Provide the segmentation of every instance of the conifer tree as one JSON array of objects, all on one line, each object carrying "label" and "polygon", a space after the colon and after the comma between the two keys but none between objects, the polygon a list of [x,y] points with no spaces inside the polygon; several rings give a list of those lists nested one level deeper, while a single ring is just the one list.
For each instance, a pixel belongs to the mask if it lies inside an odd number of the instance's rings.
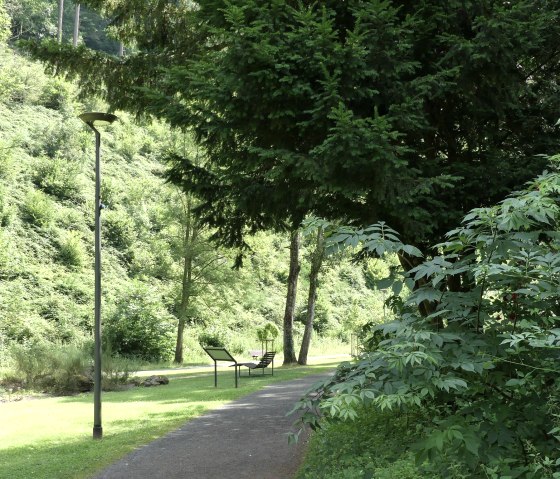
[{"label": "conifer tree", "polygon": [[91,0],[82,3],[108,14],[123,41],[137,44],[139,51],[123,60],[83,48],[75,50],[51,42],[28,46],[35,56],[47,62],[54,71],[78,78],[85,94],[100,93],[112,107],[161,118],[171,125],[192,130],[211,161],[204,170],[191,164],[187,158],[176,157],[170,178],[205,200],[199,210],[206,222],[216,227],[224,243],[241,244],[244,231],[283,226],[292,231],[307,213],[362,224],[383,220],[402,233],[403,241],[420,246],[436,241],[470,208],[494,202],[541,170],[545,162],[538,155],[557,151],[559,138],[554,127],[560,106],[557,83],[560,36],[560,0],[479,1],[344,1],[305,2],[245,0],[202,0],[198,2],[155,0]]}]

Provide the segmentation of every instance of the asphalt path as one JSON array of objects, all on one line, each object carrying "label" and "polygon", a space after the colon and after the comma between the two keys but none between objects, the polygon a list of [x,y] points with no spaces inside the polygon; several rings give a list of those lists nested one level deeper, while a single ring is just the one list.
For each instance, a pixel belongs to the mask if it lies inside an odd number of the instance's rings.
[{"label": "asphalt path", "polygon": [[275,479],[288,479],[294,476],[302,460],[306,441],[303,437],[297,445],[289,445],[286,437],[297,417],[285,415],[292,409],[295,402],[317,381],[327,375],[315,375],[269,385],[261,390],[227,404],[187,423],[182,427],[155,441],[134,451],[96,476],[95,479]]}]

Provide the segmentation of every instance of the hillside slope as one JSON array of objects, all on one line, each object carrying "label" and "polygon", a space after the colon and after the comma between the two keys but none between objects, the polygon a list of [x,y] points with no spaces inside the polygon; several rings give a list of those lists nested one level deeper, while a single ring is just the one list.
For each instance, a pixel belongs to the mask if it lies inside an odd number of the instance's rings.
[{"label": "hillside slope", "polygon": [[[95,100],[79,102],[73,85],[45,75],[41,66],[6,48],[0,52],[0,344],[6,345],[12,342],[82,342],[90,339],[93,316],[93,243],[94,135],[76,116],[84,111],[104,110],[104,106]],[[157,324],[157,329],[145,333],[164,337],[171,346],[176,327],[181,291],[181,278],[184,253],[181,249],[181,206],[185,196],[165,182],[162,158],[167,150],[197,154],[187,136],[155,123],[136,124],[127,115],[119,113],[120,121],[105,129],[102,136],[102,202],[108,206],[103,212],[103,322],[110,324],[136,316],[140,324]],[[224,337],[233,349],[242,349],[247,339],[254,341],[254,328],[269,320],[281,324],[284,305],[288,253],[286,236],[263,233],[250,240],[253,250],[241,271],[231,270],[233,253],[209,245],[198,266],[202,274],[190,306],[186,345],[192,349],[201,330]],[[357,325],[381,313],[381,295],[367,287],[363,268],[352,265],[346,257],[330,260],[322,276],[317,309],[317,325],[322,334],[344,338]],[[307,293],[308,251],[304,245],[298,305],[299,318],[303,319]]]}]

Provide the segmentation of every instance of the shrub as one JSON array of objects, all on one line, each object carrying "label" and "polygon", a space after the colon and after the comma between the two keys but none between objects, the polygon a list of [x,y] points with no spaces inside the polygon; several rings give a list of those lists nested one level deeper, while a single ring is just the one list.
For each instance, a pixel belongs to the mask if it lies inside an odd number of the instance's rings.
[{"label": "shrub", "polygon": [[279,331],[276,325],[272,323],[268,322],[262,328],[258,328],[256,332],[257,333],[257,337],[259,341],[273,340],[277,338]]},{"label": "shrub", "polygon": [[115,135],[113,148],[124,158],[131,162],[141,149],[145,141],[144,135],[140,129],[125,120],[117,123],[114,127]]},{"label": "shrub", "polygon": [[13,378],[18,378],[25,387],[29,389],[33,389],[40,388],[42,380],[46,377],[49,370],[48,351],[47,345],[28,342],[19,344],[17,343],[11,345],[9,353],[11,358],[13,372],[12,370]]},{"label": "shrub", "polygon": [[122,202],[123,192],[123,188],[126,188],[127,185],[123,185],[122,182],[110,177],[104,176],[101,182],[101,197],[104,204],[108,206],[109,210],[107,211],[113,211],[114,206]]},{"label": "shrub", "polygon": [[160,299],[152,292],[148,286],[139,282],[134,282],[130,290],[117,300],[114,312],[109,317],[105,324],[105,334],[113,352],[122,356],[139,358],[149,361],[167,360],[172,356],[174,344],[174,318],[165,310]]},{"label": "shrub", "polygon": [[[41,343],[28,341],[23,343],[14,343],[7,350],[6,357],[2,359],[2,364],[7,366],[0,381],[0,385],[19,389],[36,390],[58,394],[70,394],[88,391],[93,388],[93,343],[85,345]],[[102,363],[102,390],[120,390],[128,383],[131,376],[137,369],[135,361],[112,354],[110,349],[103,352]]]},{"label": "shrub", "polygon": [[8,378],[3,380],[21,384],[25,389],[52,392],[59,394],[67,394],[89,390],[91,386],[91,357],[85,348],[74,345],[59,345],[35,342],[13,343],[9,349],[11,367],[8,373]]},{"label": "shrub", "polygon": [[39,102],[45,82],[45,76],[40,65],[28,62],[22,62],[20,57],[15,55],[9,50],[3,52],[0,47],[0,61],[2,65],[2,75],[0,75],[0,101],[2,100],[9,104],[35,104]]},{"label": "shrub", "polygon": [[85,252],[83,247],[80,233],[75,231],[70,231],[65,233],[59,243],[59,258],[62,263],[69,267],[79,267],[83,264],[85,256]]},{"label": "shrub", "polygon": [[136,236],[134,225],[132,219],[121,210],[105,210],[103,217],[103,234],[108,243],[120,251],[127,251],[132,245]]},{"label": "shrub", "polygon": [[198,335],[198,340],[199,344],[203,347],[225,347],[226,343],[226,339],[227,335],[224,329],[214,326],[207,329],[202,332]]},{"label": "shrub", "polygon": [[88,351],[84,348],[79,347],[75,345],[63,345],[61,346],[52,346],[47,357],[48,363],[48,375],[40,382],[44,389],[59,394],[69,394],[79,392],[83,392],[91,390],[93,384],[92,377],[92,358]]},{"label": "shrub", "polygon": [[4,141],[0,140],[0,179],[9,180],[11,179],[14,173],[15,167],[14,169],[15,164],[12,153],[13,146],[8,143]]},{"label": "shrub", "polygon": [[56,78],[49,80],[44,87],[39,100],[40,103],[47,108],[54,110],[61,110],[66,106],[67,100],[71,96],[71,92],[68,83]]},{"label": "shrub", "polygon": [[119,356],[118,354],[114,354],[109,346],[103,353],[102,360],[102,389],[107,391],[118,390],[123,388],[129,384],[131,377],[138,369],[137,363],[133,359]]},{"label": "shrub", "polygon": [[3,0],[0,0],[0,49],[4,48],[4,45],[10,35],[10,18],[5,9]]},{"label": "shrub", "polygon": [[14,214],[14,209],[9,200],[7,193],[7,189],[0,184],[0,227],[4,228],[10,225],[12,221]]},{"label": "shrub", "polygon": [[[5,336],[9,342],[15,342],[22,343],[29,342],[33,343],[39,340],[53,340],[56,336],[57,332],[53,324],[34,312],[26,310],[25,306],[19,301],[12,299],[12,301],[3,303],[0,312],[0,330]],[[23,293],[23,289],[19,288],[16,290]]]},{"label": "shrub", "polygon": [[[560,255],[558,245],[560,218],[560,156],[552,158],[551,169],[497,205],[471,211],[458,228],[448,233],[445,242],[434,247],[435,255],[422,261],[404,275],[389,302],[399,320],[382,327],[384,338],[357,362],[340,367],[336,376],[328,380],[301,403],[305,422],[320,425],[316,412],[321,411],[325,419],[355,419],[361,405],[392,411],[423,411],[429,420],[419,425],[419,440],[415,447],[419,462],[428,461],[433,471],[451,478],[461,467],[472,477],[504,478],[509,477],[529,479],[558,477],[560,450],[557,405],[560,401],[558,354],[560,347]],[[400,251],[419,259],[421,252],[410,246],[403,245],[386,225],[380,224],[338,238],[342,243],[361,244],[379,253]],[[419,279],[421,283],[405,301],[399,295],[403,282],[411,286]]]},{"label": "shrub", "polygon": [[[75,164],[81,164],[85,150],[91,139],[82,129],[82,123],[77,119],[62,118],[58,115],[55,120],[47,123],[43,130],[38,132],[39,140],[34,152],[36,156],[45,156],[55,160],[59,158]],[[89,155],[86,161],[90,161],[91,157]]]},{"label": "shrub", "polygon": [[[430,479],[438,477],[429,473],[415,463],[411,448],[414,441],[413,429],[408,427],[409,422],[423,420],[419,417],[409,417],[405,414],[383,413],[363,407],[354,421],[348,422],[338,422],[330,424],[324,429],[319,431],[311,438],[310,445],[305,461],[296,477],[300,479],[362,479],[366,478],[385,479]],[[452,479],[451,475],[446,479]]]},{"label": "shrub", "polygon": [[22,207],[23,219],[28,222],[40,227],[45,227],[52,223],[55,213],[55,209],[52,200],[47,195],[40,191],[36,190],[31,190],[26,196]]},{"label": "shrub", "polygon": [[68,161],[59,157],[51,158],[42,157],[38,162],[35,167],[33,178],[34,183],[45,192],[54,196],[60,199],[83,200],[82,185],[79,175],[82,167],[77,163]]}]

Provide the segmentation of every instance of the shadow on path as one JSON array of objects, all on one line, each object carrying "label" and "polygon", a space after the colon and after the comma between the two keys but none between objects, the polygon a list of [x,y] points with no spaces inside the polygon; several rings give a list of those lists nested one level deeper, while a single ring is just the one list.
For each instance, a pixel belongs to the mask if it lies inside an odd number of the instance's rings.
[{"label": "shadow on path", "polygon": [[313,383],[327,376],[323,374],[305,377],[295,380],[268,385],[261,390],[227,404],[187,423],[179,429],[151,443],[136,450],[97,475],[95,479],[286,479],[293,477],[300,464],[304,450],[304,437],[297,446],[288,445],[287,434],[296,418],[286,416],[296,402]]}]

